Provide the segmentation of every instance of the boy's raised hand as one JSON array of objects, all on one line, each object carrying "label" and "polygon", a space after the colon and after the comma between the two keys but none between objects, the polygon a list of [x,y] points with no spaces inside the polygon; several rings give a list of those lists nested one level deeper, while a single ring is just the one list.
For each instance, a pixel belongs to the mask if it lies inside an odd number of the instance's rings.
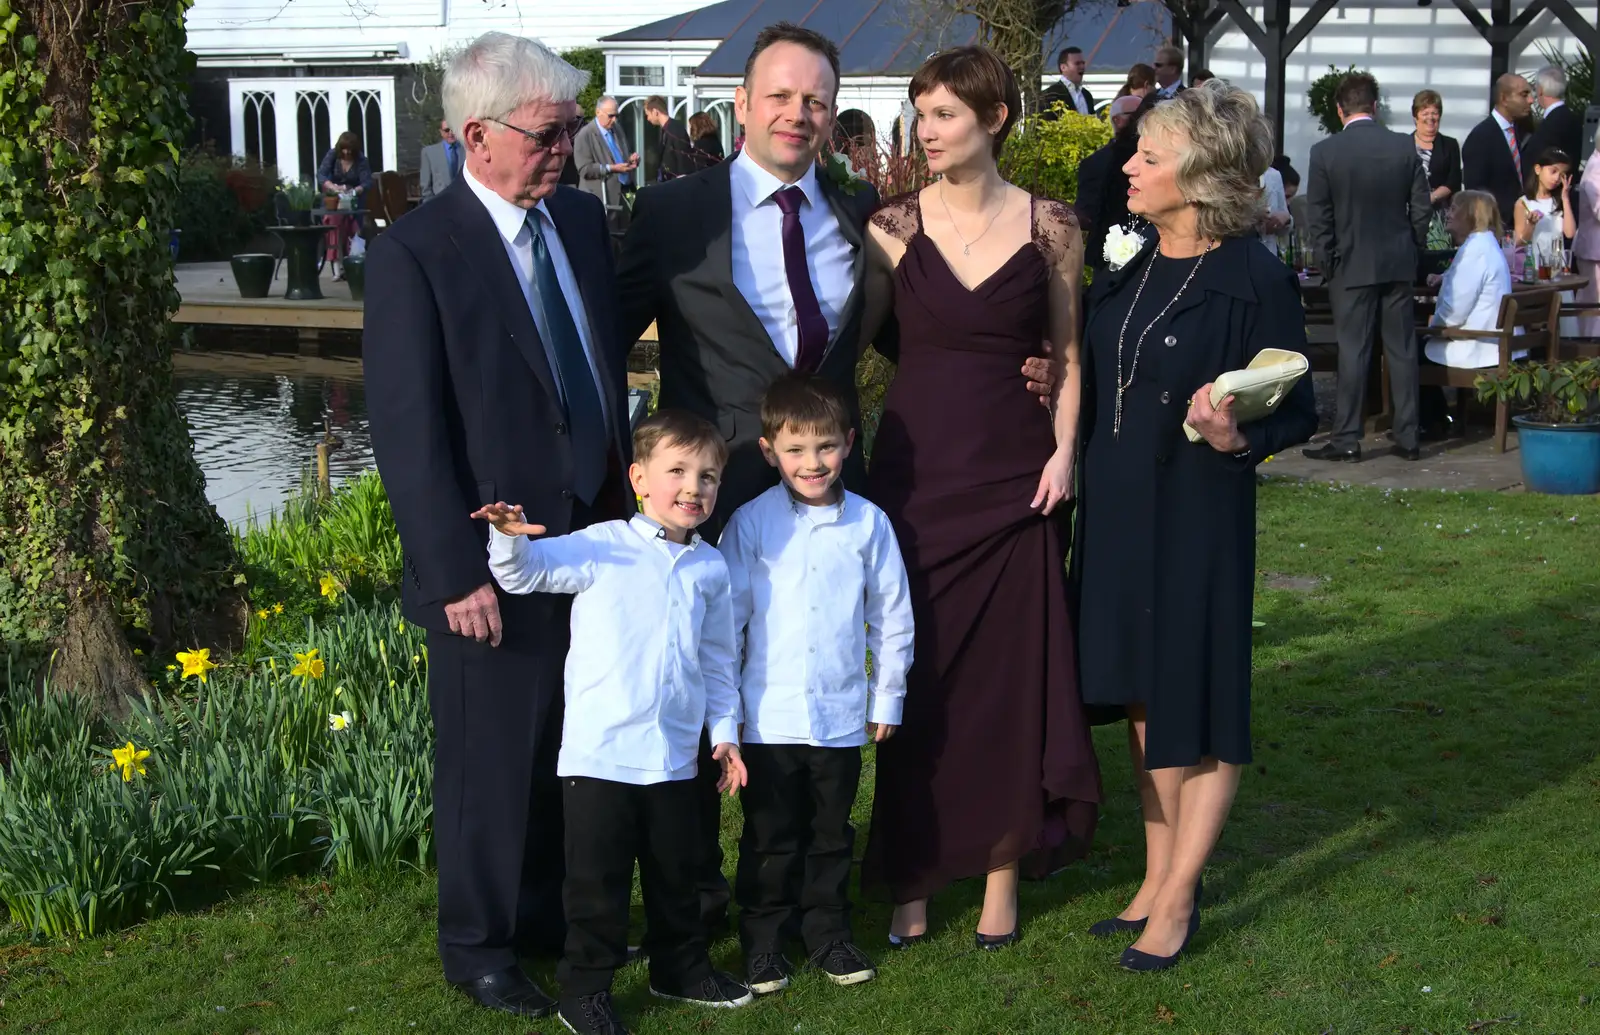
[{"label": "boy's raised hand", "polygon": [[526,523],[522,506],[518,505],[513,506],[500,502],[483,506],[469,516],[475,519],[483,519],[488,521],[503,534],[510,536],[527,535],[536,536],[543,535],[546,531],[545,526]]},{"label": "boy's raised hand", "polygon": [[737,745],[730,743],[722,743],[715,746],[713,757],[721,766],[721,775],[717,784],[718,792],[727,791],[730,797],[734,796],[739,788],[747,786],[748,774]]}]

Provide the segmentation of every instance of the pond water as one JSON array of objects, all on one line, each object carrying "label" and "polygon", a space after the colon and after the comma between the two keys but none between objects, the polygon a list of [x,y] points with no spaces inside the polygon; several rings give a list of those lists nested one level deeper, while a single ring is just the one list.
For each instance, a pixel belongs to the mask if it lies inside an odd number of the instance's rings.
[{"label": "pond water", "polygon": [[373,466],[360,360],[204,352],[174,356],[178,403],[189,424],[199,462],[206,476],[208,498],[230,525],[264,518],[300,491],[304,479],[315,473],[315,446],[324,436],[324,423],[342,443],[330,456],[330,476],[334,485]]}]

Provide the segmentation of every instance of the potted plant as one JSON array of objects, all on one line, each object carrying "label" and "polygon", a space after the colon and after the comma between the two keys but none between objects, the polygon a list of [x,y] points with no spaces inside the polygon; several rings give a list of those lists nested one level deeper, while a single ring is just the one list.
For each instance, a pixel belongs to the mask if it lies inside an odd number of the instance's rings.
[{"label": "potted plant", "polygon": [[[1338,115],[1335,94],[1340,83],[1345,76],[1353,73],[1367,71],[1351,65],[1341,71],[1330,64],[1327,71],[1312,82],[1307,89],[1307,106],[1309,113],[1317,118],[1321,129],[1327,135],[1337,134],[1344,126]],[[1379,111],[1375,115],[1378,121],[1383,122],[1384,106],[1380,87]]]},{"label": "potted plant", "polygon": [[1511,364],[1506,372],[1487,371],[1475,379],[1479,399],[1530,408],[1511,417],[1518,431],[1519,453],[1525,486],[1532,492],[1567,495],[1600,493],[1600,358],[1577,358],[1553,362],[1522,362]]},{"label": "potted plant", "polygon": [[312,209],[320,206],[320,193],[310,184],[299,182],[291,182],[283,185],[281,192],[287,212],[282,214],[287,218],[288,225],[310,225]]}]

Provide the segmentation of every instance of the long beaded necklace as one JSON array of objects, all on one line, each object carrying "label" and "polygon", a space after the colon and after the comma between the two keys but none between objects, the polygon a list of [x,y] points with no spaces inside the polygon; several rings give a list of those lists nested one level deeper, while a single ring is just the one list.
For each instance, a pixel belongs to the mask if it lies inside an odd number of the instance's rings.
[{"label": "long beaded necklace", "polygon": [[1127,370],[1125,379],[1123,373],[1123,358],[1126,332],[1133,313],[1136,309],[1150,273],[1159,257],[1159,245],[1146,266],[1132,302],[1119,332],[1117,347],[1116,393],[1114,410],[1113,439],[1119,438],[1123,412],[1124,393],[1134,382],[1143,342],[1151,329],[1162,320],[1188,287],[1216,242],[1212,239],[1189,272],[1179,289],[1155,317],[1138,336],[1131,364]]}]

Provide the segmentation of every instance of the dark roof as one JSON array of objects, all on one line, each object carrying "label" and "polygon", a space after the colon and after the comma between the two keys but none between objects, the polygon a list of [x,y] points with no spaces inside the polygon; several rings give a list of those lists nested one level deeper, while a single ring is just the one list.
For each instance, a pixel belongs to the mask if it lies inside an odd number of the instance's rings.
[{"label": "dark roof", "polygon": [[[977,42],[977,21],[969,15],[943,15],[927,0],[727,0],[605,37],[601,42],[635,42],[713,40],[723,41],[697,69],[697,75],[740,76],[757,33],[767,25],[787,20],[814,30],[839,44],[843,75],[910,75],[929,55],[946,47]],[[1106,3],[1087,3],[1061,19],[1043,39],[1046,70],[1054,70],[1056,52],[1070,43],[1084,49],[1092,69],[1125,69],[1134,62],[1147,61],[1170,30],[1170,18],[1163,3],[1143,0],[1125,8]]]}]

